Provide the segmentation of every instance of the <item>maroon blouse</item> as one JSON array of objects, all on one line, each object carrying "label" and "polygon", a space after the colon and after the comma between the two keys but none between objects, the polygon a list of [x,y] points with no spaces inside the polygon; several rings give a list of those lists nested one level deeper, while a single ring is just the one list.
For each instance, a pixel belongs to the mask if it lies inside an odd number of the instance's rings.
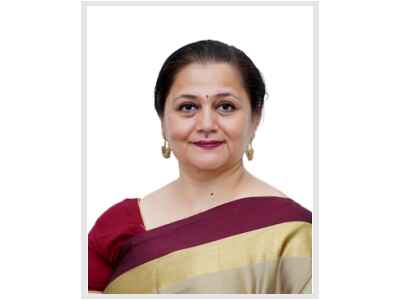
[{"label": "maroon blouse", "polygon": [[125,241],[138,233],[145,231],[142,218],[139,210],[137,198],[132,199],[126,199],[113,205],[102,214],[97,220],[95,224],[89,233],[88,240],[88,285],[89,290],[103,291],[108,283],[113,271],[112,267],[117,256],[120,248]]}]

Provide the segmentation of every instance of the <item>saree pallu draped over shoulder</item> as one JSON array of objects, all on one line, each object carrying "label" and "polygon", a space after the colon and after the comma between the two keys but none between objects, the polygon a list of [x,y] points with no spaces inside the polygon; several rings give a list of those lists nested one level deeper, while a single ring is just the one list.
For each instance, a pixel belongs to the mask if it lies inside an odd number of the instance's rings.
[{"label": "saree pallu draped over shoulder", "polygon": [[137,234],[125,242],[121,247],[113,267],[113,273],[103,293],[185,293],[189,294],[200,293],[208,294],[213,293],[225,294],[234,293],[311,293],[312,263],[312,244],[311,240],[312,216],[310,212],[289,198],[259,196],[238,199],[185,219]]}]

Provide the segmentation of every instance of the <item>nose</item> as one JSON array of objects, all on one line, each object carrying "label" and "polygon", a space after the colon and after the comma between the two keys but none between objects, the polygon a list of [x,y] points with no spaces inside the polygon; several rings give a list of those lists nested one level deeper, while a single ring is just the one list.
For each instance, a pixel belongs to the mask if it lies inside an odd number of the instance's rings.
[{"label": "nose", "polygon": [[217,126],[216,121],[216,117],[214,113],[210,107],[204,107],[200,112],[198,115],[197,124],[197,129],[200,133],[204,133],[206,137],[211,133],[215,133],[217,130],[216,131]]}]

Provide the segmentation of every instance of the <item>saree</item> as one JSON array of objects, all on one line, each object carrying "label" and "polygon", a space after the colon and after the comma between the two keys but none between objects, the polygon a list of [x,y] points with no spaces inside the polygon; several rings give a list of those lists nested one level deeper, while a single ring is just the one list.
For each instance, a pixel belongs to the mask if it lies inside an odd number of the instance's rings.
[{"label": "saree", "polygon": [[[247,293],[274,294],[311,293],[312,271],[312,213],[289,198],[270,196],[242,198],[217,206],[187,218],[146,231],[143,226],[131,235],[122,234],[117,238],[119,245],[110,259],[112,265],[103,293],[119,294],[124,293],[155,293],[216,294]],[[131,199],[131,204],[138,209],[137,199]],[[144,223],[140,218],[139,225]]]}]

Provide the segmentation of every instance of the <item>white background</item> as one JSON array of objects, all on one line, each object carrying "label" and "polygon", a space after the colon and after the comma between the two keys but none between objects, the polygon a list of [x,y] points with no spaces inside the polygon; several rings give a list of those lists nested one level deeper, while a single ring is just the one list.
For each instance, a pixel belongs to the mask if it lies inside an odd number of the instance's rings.
[{"label": "white background", "polygon": [[[81,299],[81,263],[80,92],[80,1],[53,1],[3,1],[0,8],[0,132],[1,140],[0,153],[1,245],[0,250],[2,299]],[[400,149],[398,136],[400,48],[398,36],[400,25],[398,1],[381,1],[329,0],[320,2],[320,236],[320,299],[393,299],[397,293],[399,256],[398,221],[400,194],[398,188],[400,163],[399,158]]]},{"label": "white background", "polygon": [[313,6],[267,6],[171,7],[127,6],[88,6],[87,11],[87,163],[88,173],[87,180],[88,230],[104,210],[125,198],[142,197],[179,177],[177,162],[173,154],[168,161],[163,158],[160,150],[163,142],[160,122],[155,110],[153,92],[158,73],[167,56],[185,44],[203,39],[217,39],[244,50],[264,75],[269,96],[265,101],[264,116],[253,142],[255,153],[254,160],[249,163],[244,155],[244,163],[252,173],[281,190],[290,197],[311,210],[313,206]]}]

